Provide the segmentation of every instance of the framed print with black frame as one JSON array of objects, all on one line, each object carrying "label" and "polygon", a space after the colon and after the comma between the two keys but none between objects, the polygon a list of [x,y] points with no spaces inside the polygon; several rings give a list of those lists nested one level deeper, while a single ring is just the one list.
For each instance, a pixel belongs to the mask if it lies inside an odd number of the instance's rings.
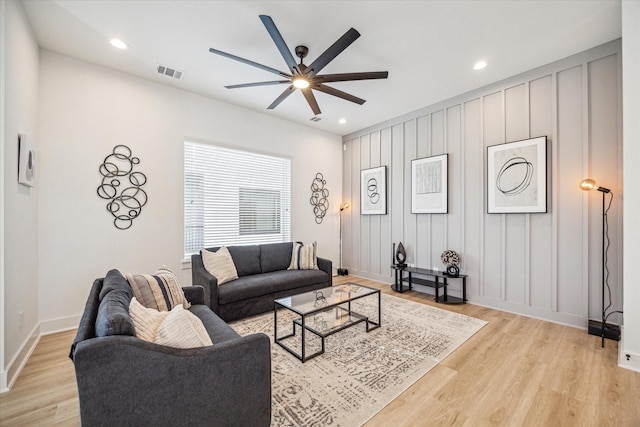
[{"label": "framed print with black frame", "polygon": [[387,170],[386,165],[361,171],[361,215],[382,215],[387,214],[387,194],[386,190],[387,176]]},{"label": "framed print with black frame", "polygon": [[487,147],[487,213],[545,213],[547,209],[547,154],[547,136],[535,138]]},{"label": "framed print with black frame", "polygon": [[448,213],[448,183],[447,178],[448,158],[448,154],[444,154],[425,158],[415,159],[411,161],[411,175],[412,213],[416,214],[421,213]]}]

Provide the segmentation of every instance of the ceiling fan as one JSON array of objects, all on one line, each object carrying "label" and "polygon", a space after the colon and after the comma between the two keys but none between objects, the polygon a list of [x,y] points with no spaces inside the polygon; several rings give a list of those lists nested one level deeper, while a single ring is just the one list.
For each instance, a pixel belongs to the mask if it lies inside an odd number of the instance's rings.
[{"label": "ceiling fan", "polygon": [[250,65],[281,76],[284,80],[249,83],[224,86],[229,89],[284,84],[290,85],[267,109],[274,109],[296,89],[300,89],[313,112],[318,116],[321,112],[312,90],[316,90],[331,95],[362,105],[365,100],[334,88],[326,85],[325,83],[374,79],[385,79],[389,76],[387,71],[379,72],[366,72],[331,74],[318,75],[323,68],[356,40],[361,35],[354,28],[350,29],[314,61],[308,66],[302,62],[308,53],[308,48],[304,46],[296,46],[295,51],[296,56],[300,58],[301,63],[297,64],[283,38],[270,16],[260,15],[260,18],[288,66],[290,74],[210,47],[210,52]]}]

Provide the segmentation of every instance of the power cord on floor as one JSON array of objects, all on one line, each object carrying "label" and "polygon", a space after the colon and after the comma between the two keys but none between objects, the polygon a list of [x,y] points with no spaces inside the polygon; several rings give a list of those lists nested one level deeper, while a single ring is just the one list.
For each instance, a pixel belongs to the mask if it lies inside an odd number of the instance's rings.
[{"label": "power cord on floor", "polygon": [[605,241],[604,265],[605,273],[605,283],[608,293],[608,297],[609,303],[606,308],[603,309],[604,319],[604,327],[607,327],[607,320],[609,316],[616,313],[623,314],[623,311],[618,310],[612,311],[607,314],[607,310],[612,307],[612,294],[609,282],[608,254],[610,243],[609,234],[608,213],[611,207],[612,202],[613,198],[613,192],[609,192],[610,197],[608,205],[604,213]]}]

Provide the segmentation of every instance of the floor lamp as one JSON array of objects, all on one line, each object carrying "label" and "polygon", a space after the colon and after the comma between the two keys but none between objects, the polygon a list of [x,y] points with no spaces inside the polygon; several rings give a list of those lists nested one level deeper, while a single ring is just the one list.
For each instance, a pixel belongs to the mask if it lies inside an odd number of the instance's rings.
[{"label": "floor lamp", "polygon": [[345,276],[343,275],[348,275],[348,270],[344,268],[342,268],[342,212],[350,207],[350,204],[347,202],[340,205],[339,214],[339,223],[340,245],[340,255],[339,263],[340,261],[340,266],[337,270],[337,274],[340,275]]},{"label": "floor lamp", "polygon": [[609,189],[597,186],[595,181],[591,179],[585,179],[579,183],[581,189],[587,191],[596,190],[602,192],[602,285],[602,305],[601,322],[589,320],[588,328],[589,334],[601,336],[602,342],[602,347],[604,347],[604,339],[607,338],[619,341],[620,337],[620,328],[616,325],[607,325],[606,322],[607,315],[606,314],[607,307],[605,307],[605,287],[608,287],[607,278],[607,251],[608,229],[607,215],[608,209],[605,205],[605,195],[610,193],[612,201],[613,195]]}]

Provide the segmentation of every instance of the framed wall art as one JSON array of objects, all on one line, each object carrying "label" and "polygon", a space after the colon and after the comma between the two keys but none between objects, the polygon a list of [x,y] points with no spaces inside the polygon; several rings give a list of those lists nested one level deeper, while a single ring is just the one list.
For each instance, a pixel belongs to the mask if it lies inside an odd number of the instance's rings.
[{"label": "framed wall art", "polygon": [[31,187],[35,186],[36,162],[36,155],[35,148],[26,134],[19,134],[19,152],[18,175],[18,183]]},{"label": "framed wall art", "polygon": [[386,194],[387,172],[386,165],[374,168],[368,169],[361,171],[361,214],[366,215],[382,215],[387,214],[387,199]]},{"label": "framed wall art", "polygon": [[547,196],[546,192],[547,180],[547,158],[546,154],[547,138],[544,136],[526,140],[491,146],[487,147],[487,213],[543,213],[547,211]]},{"label": "framed wall art", "polygon": [[448,185],[447,178],[448,154],[412,160],[411,163],[411,175],[412,213],[448,213]]}]

